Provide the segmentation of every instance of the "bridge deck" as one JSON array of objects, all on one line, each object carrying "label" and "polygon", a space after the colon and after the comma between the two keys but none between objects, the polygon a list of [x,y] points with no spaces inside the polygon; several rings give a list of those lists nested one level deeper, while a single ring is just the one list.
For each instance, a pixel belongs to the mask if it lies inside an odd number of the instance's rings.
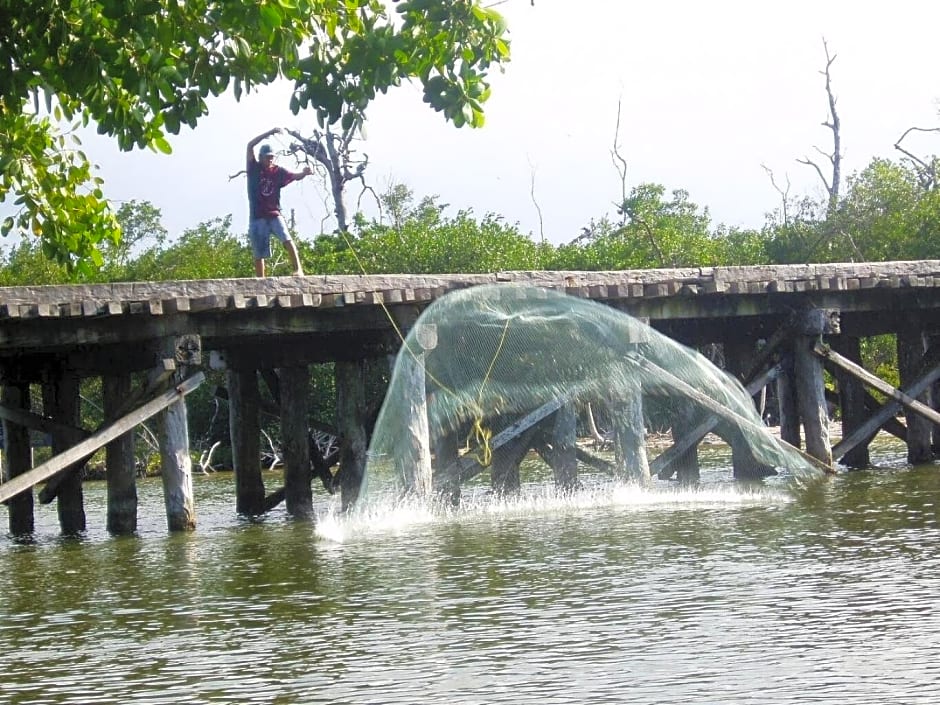
[{"label": "bridge deck", "polygon": [[[25,356],[69,353],[78,367],[144,369],[154,364],[150,341],[191,333],[201,335],[204,349],[228,350],[230,355],[263,356],[274,366],[280,357],[313,362],[371,356],[394,348],[397,342],[389,314],[401,325],[408,325],[426,304],[450,291],[483,284],[512,283],[563,290],[572,295],[594,299],[647,319],[666,333],[689,343],[768,334],[789,311],[810,308],[831,308],[841,312],[843,330],[861,336],[895,331],[913,316],[922,331],[940,327],[940,261],[849,264],[822,264],[611,271],[502,272],[490,274],[323,276],[12,287],[0,288],[0,365],[21,367]],[[272,336],[285,336],[295,346],[271,346]]]}]

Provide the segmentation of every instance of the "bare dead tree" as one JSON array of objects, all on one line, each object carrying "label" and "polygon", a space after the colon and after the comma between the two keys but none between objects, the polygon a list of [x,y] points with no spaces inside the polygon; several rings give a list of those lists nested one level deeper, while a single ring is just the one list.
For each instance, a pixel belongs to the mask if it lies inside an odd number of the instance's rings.
[{"label": "bare dead tree", "polygon": [[783,218],[783,226],[789,225],[789,203],[791,183],[788,175],[786,178],[786,189],[782,189],[777,183],[773,171],[762,162],[761,166],[767,174],[773,187],[781,197],[781,214]]},{"label": "bare dead tree", "polygon": [[356,133],[354,130],[345,130],[339,134],[333,132],[327,127],[325,131],[314,130],[313,137],[307,138],[293,130],[286,130],[297,142],[292,143],[289,148],[292,153],[304,155],[303,161],[313,160],[315,168],[322,169],[328,178],[338,230],[348,233],[348,215],[345,203],[345,189],[348,182],[357,179],[361,181],[365,192],[371,189],[364,180],[364,172],[368,165],[368,155],[359,158],[351,147]]},{"label": "bare dead tree", "polygon": [[827,216],[833,216],[839,203],[841,183],[841,125],[836,106],[836,99],[832,89],[831,74],[831,68],[837,55],[831,55],[827,43],[824,37],[823,44],[826,56],[826,68],[820,72],[825,78],[825,85],[829,107],[829,117],[820,124],[831,130],[833,139],[832,151],[827,153],[818,147],[815,148],[817,152],[828,160],[831,166],[831,174],[828,179],[818,163],[807,157],[796,161],[814,168],[825,187],[828,194]]},{"label": "bare dead tree", "polygon": [[907,149],[900,145],[911,132],[918,132],[935,133],[940,132],[940,128],[927,128],[911,127],[906,130],[896,142],[894,147],[904,155],[917,173],[918,182],[925,191],[932,191],[938,188],[938,157],[932,156],[928,159],[923,159],[915,155]]},{"label": "bare dead tree", "polygon": [[540,243],[543,244],[545,240],[543,214],[539,203],[536,196],[536,171],[530,160],[529,162],[530,170],[530,198],[536,210],[539,225]]},{"label": "bare dead tree", "polygon": [[621,198],[619,206],[623,215],[620,225],[625,225],[626,221],[626,213],[621,209],[627,198],[626,173],[627,175],[627,162],[621,154],[619,140],[621,117],[622,100],[618,99],[617,113],[614,139],[611,153],[611,157],[614,167],[617,171],[620,178],[621,192]]}]

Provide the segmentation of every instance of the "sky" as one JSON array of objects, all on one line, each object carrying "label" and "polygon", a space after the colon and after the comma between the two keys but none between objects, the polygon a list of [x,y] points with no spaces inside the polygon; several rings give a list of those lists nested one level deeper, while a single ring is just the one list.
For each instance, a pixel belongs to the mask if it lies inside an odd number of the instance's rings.
[{"label": "sky", "polygon": [[[626,161],[626,189],[648,181],[687,191],[692,201],[709,210],[714,226],[759,228],[781,201],[764,167],[793,195],[821,195],[823,186],[816,172],[796,160],[808,157],[823,165],[832,143],[824,81],[824,38],[834,59],[830,75],[842,126],[843,170],[846,176],[865,167],[873,157],[901,158],[893,145],[908,127],[940,127],[940,79],[936,49],[940,4],[923,0],[860,3],[840,0],[659,0],[650,3],[613,0],[508,0],[496,4],[509,23],[513,60],[493,76],[484,129],[455,128],[422,102],[419,86],[403,85],[369,106],[366,138],[357,148],[370,157],[366,180],[379,193],[395,182],[408,186],[417,198],[436,195],[451,215],[468,208],[478,217],[495,213],[533,237],[557,244],[573,240],[590,221],[613,215],[624,185],[612,159],[613,146]],[[312,113],[294,115],[288,110],[289,85],[277,85],[236,102],[230,97],[216,98],[199,126],[172,138],[173,155],[119,152],[112,141],[89,133],[83,147],[105,181],[105,194],[115,202],[146,199],[160,208],[171,237],[212,218],[231,214],[236,233],[248,229],[244,177],[228,178],[243,168],[245,145],[253,137],[277,125],[310,135],[316,123]],[[282,208],[294,214],[301,237],[310,239],[335,227],[321,181],[309,178],[282,191]],[[912,134],[903,144],[919,155],[940,153],[940,134]],[[373,198],[351,181],[347,206],[377,216]],[[292,157],[281,157],[280,164],[293,169]],[[273,138],[274,147],[286,146],[288,139]]]}]

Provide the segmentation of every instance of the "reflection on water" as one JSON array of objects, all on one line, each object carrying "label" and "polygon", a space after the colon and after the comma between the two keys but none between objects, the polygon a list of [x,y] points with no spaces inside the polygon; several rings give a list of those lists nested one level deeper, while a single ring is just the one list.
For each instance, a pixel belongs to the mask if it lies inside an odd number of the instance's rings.
[{"label": "reflection on water", "polygon": [[937,502],[940,474],[937,467],[905,468],[902,451],[889,448],[877,457],[878,471],[846,474],[793,492],[782,486],[743,491],[719,479],[694,492],[665,487],[650,492],[598,483],[575,497],[561,497],[539,484],[518,500],[495,503],[481,496],[461,511],[438,513],[408,508],[343,518],[324,504],[317,526],[293,523],[277,512],[263,522],[237,521],[232,510],[231,476],[197,477],[199,530],[194,534],[166,536],[158,483],[141,487],[141,537],[113,539],[93,527],[103,525],[103,487],[86,486],[91,535],[80,541],[55,538],[54,509],[42,507],[37,541],[27,546],[0,539],[0,646],[6,658],[0,701],[14,703],[682,703],[933,703],[940,695],[933,669],[940,656],[940,620],[931,602],[940,589]]}]

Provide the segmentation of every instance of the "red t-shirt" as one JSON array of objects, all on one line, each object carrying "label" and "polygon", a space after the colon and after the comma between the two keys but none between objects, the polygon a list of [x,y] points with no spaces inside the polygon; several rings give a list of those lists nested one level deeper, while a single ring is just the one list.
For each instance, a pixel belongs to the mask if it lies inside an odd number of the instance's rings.
[{"label": "red t-shirt", "polygon": [[294,174],[279,166],[274,166],[269,169],[264,168],[258,161],[251,161],[248,165],[249,195],[250,201],[250,215],[251,219],[276,217],[280,215],[280,188],[300,178],[301,175]]}]

